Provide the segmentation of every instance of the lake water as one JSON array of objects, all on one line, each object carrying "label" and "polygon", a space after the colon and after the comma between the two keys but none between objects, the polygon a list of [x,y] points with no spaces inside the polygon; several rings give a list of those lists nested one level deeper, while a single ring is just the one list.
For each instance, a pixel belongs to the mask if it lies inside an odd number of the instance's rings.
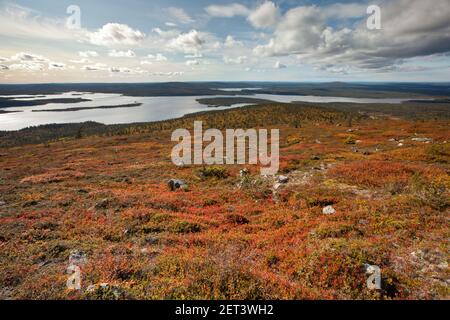
[{"label": "lake water", "polygon": [[[17,130],[31,126],[54,123],[73,123],[89,121],[94,121],[106,124],[112,124],[142,122],[165,120],[180,117],[187,114],[202,111],[226,109],[230,107],[209,108],[195,101],[200,98],[227,97],[230,96],[196,96],[182,97],[178,96],[164,97],[139,97],[125,96],[118,94],[89,93],[77,92],[68,92],[63,94],[53,95],[33,95],[10,96],[17,100],[27,101],[39,99],[72,98],[80,98],[91,99],[92,101],[71,104],[51,103],[45,105],[28,107],[18,107],[3,109],[9,111],[23,111],[15,113],[0,114],[0,131]],[[296,101],[326,103],[331,102],[362,103],[384,103],[397,104],[408,100],[406,99],[377,99],[307,96],[256,94],[245,97],[271,100],[279,102],[291,102]],[[140,107],[107,109],[100,109],[60,112],[32,112],[32,110],[63,109],[67,108],[82,107],[114,106],[135,103],[142,103]],[[235,104],[232,107],[240,107],[248,104]]]}]

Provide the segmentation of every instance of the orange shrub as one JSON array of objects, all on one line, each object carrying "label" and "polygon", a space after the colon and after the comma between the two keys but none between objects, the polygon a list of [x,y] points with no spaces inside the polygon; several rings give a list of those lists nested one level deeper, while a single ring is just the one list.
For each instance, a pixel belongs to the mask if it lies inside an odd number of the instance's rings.
[{"label": "orange shrub", "polygon": [[432,167],[407,163],[386,161],[370,160],[372,161],[360,161],[339,165],[329,170],[329,175],[350,184],[355,184],[368,187],[383,187],[396,184],[407,185],[409,181],[414,174],[419,174],[424,177],[429,179],[435,176],[442,174],[441,170]]}]

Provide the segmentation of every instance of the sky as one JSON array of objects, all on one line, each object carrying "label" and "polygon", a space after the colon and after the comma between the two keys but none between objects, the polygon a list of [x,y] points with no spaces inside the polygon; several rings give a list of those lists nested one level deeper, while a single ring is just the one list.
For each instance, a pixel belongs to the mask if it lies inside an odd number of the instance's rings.
[{"label": "sky", "polygon": [[[377,81],[450,82],[450,0],[406,0],[342,1],[282,0],[278,1],[252,0],[237,1],[211,0],[184,1],[180,0],[99,0],[95,1],[79,0],[40,0],[6,1],[0,0],[0,83],[105,82],[222,81],[285,81],[314,82],[337,81]],[[368,11],[369,6],[378,6]]]}]

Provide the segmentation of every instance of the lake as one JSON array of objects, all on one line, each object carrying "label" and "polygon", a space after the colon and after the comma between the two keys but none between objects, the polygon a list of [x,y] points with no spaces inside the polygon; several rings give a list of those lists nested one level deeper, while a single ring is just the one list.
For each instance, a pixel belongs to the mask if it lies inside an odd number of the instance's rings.
[{"label": "lake", "polygon": [[[73,123],[89,121],[94,121],[105,124],[117,124],[166,120],[179,117],[191,113],[202,111],[226,109],[231,107],[210,108],[195,101],[200,98],[231,97],[226,95],[222,96],[181,96],[159,97],[141,97],[125,96],[118,94],[111,94],[80,92],[68,92],[63,94],[49,95],[32,95],[10,96],[17,100],[27,101],[39,99],[72,98],[78,98],[91,99],[92,101],[83,102],[71,104],[51,103],[44,105],[28,107],[16,107],[3,109],[9,111],[23,111],[15,113],[0,114],[0,130],[6,131],[17,130],[32,126],[55,123]],[[278,102],[291,102],[295,101],[325,103],[333,102],[356,103],[380,103],[399,104],[409,99],[378,99],[310,96],[288,95],[255,94],[243,96],[260,99],[272,100]],[[136,103],[142,103],[140,107],[125,108],[84,110],[63,112],[32,112],[32,110],[62,109],[80,107],[113,106]],[[240,107],[249,103],[232,105],[232,107]],[[222,89],[226,92],[230,89]]]}]

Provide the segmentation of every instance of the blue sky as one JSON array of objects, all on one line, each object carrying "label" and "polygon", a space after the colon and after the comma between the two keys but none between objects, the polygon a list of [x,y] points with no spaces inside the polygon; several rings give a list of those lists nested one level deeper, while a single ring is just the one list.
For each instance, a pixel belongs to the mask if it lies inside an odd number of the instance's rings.
[{"label": "blue sky", "polygon": [[[33,1],[0,1],[0,83],[48,82],[72,82],[197,81],[221,80],[228,81],[450,81],[450,2],[446,0],[428,2],[416,0],[336,1],[289,0],[275,1],[258,0],[232,1],[219,0],[211,1],[148,1],[138,0],[116,1]],[[67,8],[75,3],[81,11],[80,26],[75,28],[67,26]],[[380,10],[380,29],[368,29],[367,22],[372,16],[366,9],[374,3]]]}]

